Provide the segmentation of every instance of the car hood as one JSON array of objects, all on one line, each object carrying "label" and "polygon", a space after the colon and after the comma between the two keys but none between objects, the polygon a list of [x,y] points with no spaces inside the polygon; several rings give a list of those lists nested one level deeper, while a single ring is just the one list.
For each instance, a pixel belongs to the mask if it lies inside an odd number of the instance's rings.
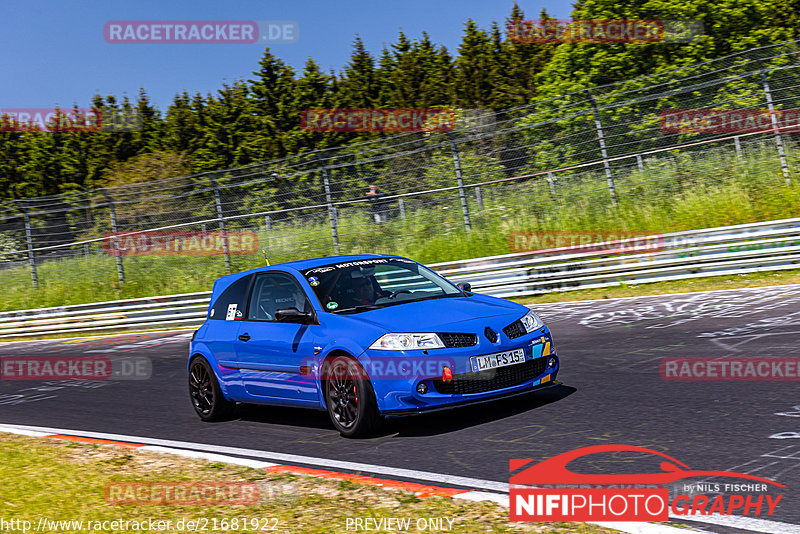
[{"label": "car hood", "polygon": [[474,295],[469,297],[452,297],[399,304],[345,316],[394,332],[428,332],[435,331],[442,332],[451,331],[461,323],[484,318],[504,316],[511,322],[521,317],[527,312],[527,308],[519,304],[497,298],[479,295]]}]

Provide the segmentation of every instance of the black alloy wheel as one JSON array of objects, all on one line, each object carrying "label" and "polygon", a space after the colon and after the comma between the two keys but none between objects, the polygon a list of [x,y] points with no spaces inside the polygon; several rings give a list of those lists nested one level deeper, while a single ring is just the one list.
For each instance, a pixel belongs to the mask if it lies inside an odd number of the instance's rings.
[{"label": "black alloy wheel", "polygon": [[191,363],[188,378],[189,392],[193,407],[200,418],[205,421],[217,421],[229,418],[235,407],[235,403],[228,400],[223,395],[218,381],[206,359],[201,356],[195,356]]}]

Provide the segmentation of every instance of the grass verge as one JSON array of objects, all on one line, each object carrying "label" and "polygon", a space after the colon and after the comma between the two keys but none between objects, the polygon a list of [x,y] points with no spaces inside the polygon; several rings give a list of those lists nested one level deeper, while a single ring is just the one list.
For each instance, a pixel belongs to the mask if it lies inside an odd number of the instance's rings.
[{"label": "grass verge", "polygon": [[[32,521],[35,526],[42,517],[52,521],[84,521],[83,528],[50,526],[47,531],[70,532],[88,532],[88,522],[120,520],[137,521],[172,521],[172,527],[161,532],[182,532],[176,528],[178,520],[208,520],[209,530],[216,517],[216,532],[246,532],[254,529],[221,528],[221,519],[246,518],[276,518],[278,532],[305,533],[345,532],[347,518],[409,518],[413,529],[417,519],[443,518],[453,519],[452,532],[527,532],[604,534],[616,531],[578,523],[509,523],[507,510],[492,503],[476,503],[441,497],[420,497],[411,492],[286,474],[270,474],[259,470],[111,446],[37,439],[0,433],[0,478],[5,482],[0,489],[0,517],[7,521],[15,519]],[[257,503],[249,505],[120,505],[106,503],[104,489],[106,483],[121,482],[195,482],[202,481],[255,483],[259,489]]]}]

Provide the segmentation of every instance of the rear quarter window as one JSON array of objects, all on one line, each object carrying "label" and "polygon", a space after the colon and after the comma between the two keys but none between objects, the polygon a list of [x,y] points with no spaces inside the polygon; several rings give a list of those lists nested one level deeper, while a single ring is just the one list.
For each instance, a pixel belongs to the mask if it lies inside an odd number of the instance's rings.
[{"label": "rear quarter window", "polygon": [[214,304],[209,314],[209,319],[218,320],[242,320],[246,311],[245,306],[253,276],[247,275],[231,284],[220,296]]}]

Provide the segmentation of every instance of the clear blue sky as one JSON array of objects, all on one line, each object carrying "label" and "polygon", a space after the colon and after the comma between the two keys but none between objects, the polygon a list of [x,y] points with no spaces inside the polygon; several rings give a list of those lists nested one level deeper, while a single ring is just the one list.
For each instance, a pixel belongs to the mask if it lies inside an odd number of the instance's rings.
[{"label": "clear blue sky", "polygon": [[[127,95],[134,100],[140,87],[145,88],[154,103],[165,110],[175,94],[184,90],[204,93],[216,91],[224,80],[249,78],[258,65],[264,45],[256,44],[107,44],[103,37],[103,24],[110,20],[291,20],[299,23],[300,37],[296,44],[271,45],[272,52],[299,71],[309,56],[318,61],[324,70],[340,71],[348,60],[354,35],[360,35],[368,49],[377,55],[384,44],[395,41],[400,28],[412,39],[427,31],[435,43],[444,45],[455,55],[466,20],[471,18],[486,29],[494,19],[502,23],[513,7],[513,0],[284,0],[280,1],[256,0],[83,0],[70,2],[62,0],[0,0],[0,71],[3,81],[0,87],[0,108],[31,108],[88,106],[93,93]],[[569,0],[519,0],[526,17],[536,17],[544,6],[554,18],[568,18],[572,7]]]}]

